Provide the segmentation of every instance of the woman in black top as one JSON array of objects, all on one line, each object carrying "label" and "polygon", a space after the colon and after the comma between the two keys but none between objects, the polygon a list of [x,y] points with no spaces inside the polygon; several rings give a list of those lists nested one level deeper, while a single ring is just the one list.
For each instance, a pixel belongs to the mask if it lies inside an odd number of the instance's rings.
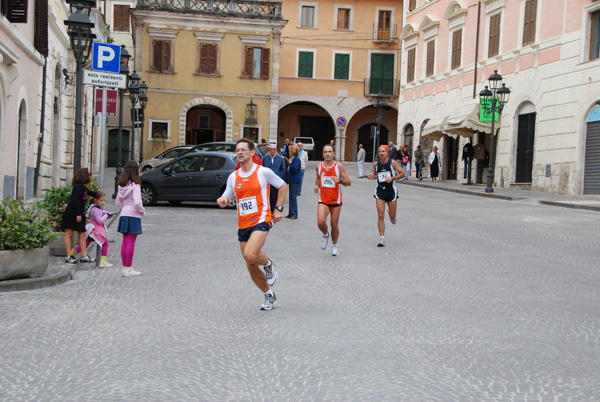
[{"label": "woman in black top", "polygon": [[65,247],[67,255],[66,263],[76,263],[76,259],[72,254],[72,239],[75,230],[78,232],[78,239],[82,257],[80,262],[95,262],[87,255],[86,244],[86,215],[88,200],[88,193],[93,197],[94,193],[85,187],[92,181],[92,172],[87,168],[81,168],[74,176],[72,180],[73,189],[70,200],[62,216],[62,227],[65,232]]}]

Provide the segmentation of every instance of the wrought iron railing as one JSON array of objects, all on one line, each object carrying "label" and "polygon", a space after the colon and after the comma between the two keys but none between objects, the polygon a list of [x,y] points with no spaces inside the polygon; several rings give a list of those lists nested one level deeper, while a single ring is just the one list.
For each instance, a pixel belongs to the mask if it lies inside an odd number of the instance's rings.
[{"label": "wrought iron railing", "polygon": [[281,15],[282,3],[269,1],[233,0],[137,0],[137,8],[154,10],[183,12],[202,13],[233,16],[243,17],[277,19],[281,19]]},{"label": "wrought iron railing", "polygon": [[377,22],[373,26],[373,33],[374,31],[373,41],[378,42],[394,42],[395,39],[397,39],[397,25],[393,25],[389,27],[380,26]]},{"label": "wrought iron railing", "polygon": [[399,93],[399,81],[394,79],[367,78],[364,81],[364,92],[365,96],[376,95],[381,91],[384,95],[397,97]]}]

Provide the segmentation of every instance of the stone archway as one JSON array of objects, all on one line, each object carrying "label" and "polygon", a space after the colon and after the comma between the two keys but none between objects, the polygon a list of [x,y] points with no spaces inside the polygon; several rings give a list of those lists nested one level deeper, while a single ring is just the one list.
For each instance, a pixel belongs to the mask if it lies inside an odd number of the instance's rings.
[{"label": "stone archway", "polygon": [[214,106],[220,109],[224,112],[226,117],[225,132],[225,141],[233,141],[233,113],[230,107],[225,103],[217,99],[209,97],[201,97],[190,100],[181,107],[179,117],[179,132],[178,145],[184,145],[186,136],[186,120],[188,111],[192,108],[196,106],[209,105]]}]

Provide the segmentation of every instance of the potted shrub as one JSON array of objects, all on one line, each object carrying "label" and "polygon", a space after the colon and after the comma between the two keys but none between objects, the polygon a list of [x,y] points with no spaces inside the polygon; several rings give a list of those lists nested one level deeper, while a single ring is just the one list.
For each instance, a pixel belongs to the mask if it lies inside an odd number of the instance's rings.
[{"label": "potted shrub", "polygon": [[21,200],[12,200],[8,196],[0,205],[0,280],[43,275],[47,268],[49,255],[47,246],[58,236],[53,229],[51,222],[44,216],[39,202],[27,208]]},{"label": "potted shrub", "polygon": [[[55,256],[66,256],[66,252],[64,242],[64,232],[62,229],[62,217],[71,197],[72,191],[72,185],[70,184],[63,187],[53,187],[44,194],[43,200],[41,206],[45,211],[47,217],[51,223],[54,231],[59,233],[59,237],[50,244],[50,252]],[[91,183],[87,187],[91,190],[95,191],[99,188],[97,180],[93,179]]]}]

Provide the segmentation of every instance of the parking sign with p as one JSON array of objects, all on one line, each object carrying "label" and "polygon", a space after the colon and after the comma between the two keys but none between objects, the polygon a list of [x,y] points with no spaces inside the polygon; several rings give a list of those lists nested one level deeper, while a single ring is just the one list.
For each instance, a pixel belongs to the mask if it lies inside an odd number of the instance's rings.
[{"label": "parking sign with p", "polygon": [[105,43],[93,42],[93,48],[92,69],[96,71],[119,73],[120,71],[120,60],[121,46]]}]

